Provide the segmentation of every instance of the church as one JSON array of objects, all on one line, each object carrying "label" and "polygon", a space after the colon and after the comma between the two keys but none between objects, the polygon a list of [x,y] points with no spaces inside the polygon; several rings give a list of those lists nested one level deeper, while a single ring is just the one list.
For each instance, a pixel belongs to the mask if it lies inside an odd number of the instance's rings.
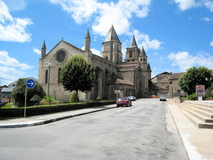
[{"label": "church", "polygon": [[104,41],[102,44],[102,50],[100,56],[93,54],[90,49],[90,45],[91,41],[90,34],[88,30],[86,31],[86,35],[84,39],[84,49],[81,49],[67,42],[63,39],[56,44],[47,54],[46,51],[46,45],[44,41],[41,50],[41,56],[39,60],[38,77],[38,81],[42,86],[45,92],[49,95],[53,97],[57,100],[69,100],[71,94],[69,91],[65,91],[62,85],[59,80],[60,71],[64,64],[74,55],[83,55],[89,63],[90,62],[96,73],[96,83],[92,90],[88,93],[79,92],[79,100],[93,100],[98,98],[103,99],[115,99],[119,97],[126,96],[134,96],[138,98],[145,97],[149,97],[149,82],[151,78],[151,68],[148,62],[148,58],[143,47],[140,49],[138,48],[135,37],[133,35],[130,46],[126,50],[126,58],[122,62],[123,56],[122,49],[122,45],[116,32],[113,25],[108,32]]}]

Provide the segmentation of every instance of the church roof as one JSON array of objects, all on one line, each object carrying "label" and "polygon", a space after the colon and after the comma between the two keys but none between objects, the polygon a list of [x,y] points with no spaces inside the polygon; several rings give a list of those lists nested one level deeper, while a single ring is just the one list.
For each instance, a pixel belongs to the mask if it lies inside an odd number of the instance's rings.
[{"label": "church roof", "polygon": [[179,72],[181,73],[173,73],[170,79],[170,80],[174,80],[179,78],[184,72]]},{"label": "church roof", "polygon": [[132,41],[131,44],[130,48],[131,46],[131,48],[136,47],[137,47],[137,42],[136,44],[135,36],[133,35]]},{"label": "church roof", "polygon": [[107,34],[106,38],[105,38],[104,42],[111,41],[119,41],[121,43],[114,28],[113,25],[112,26],[108,33]]},{"label": "church roof", "polygon": [[111,80],[110,84],[113,85],[121,85],[119,84],[125,85],[129,85],[134,86],[134,84],[126,80],[118,78],[116,75],[114,75]]},{"label": "church roof", "polygon": [[84,38],[90,38],[89,30],[87,28],[86,37]]},{"label": "church roof", "polygon": [[140,54],[140,57],[147,56],[143,46],[142,45],[142,50]]},{"label": "church roof", "polygon": [[42,48],[46,48],[45,40],[42,45]]}]

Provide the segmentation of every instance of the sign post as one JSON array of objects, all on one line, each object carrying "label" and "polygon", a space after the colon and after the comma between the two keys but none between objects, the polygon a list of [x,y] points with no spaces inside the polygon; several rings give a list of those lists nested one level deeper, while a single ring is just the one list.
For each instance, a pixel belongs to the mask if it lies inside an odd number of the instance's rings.
[{"label": "sign post", "polygon": [[24,114],[24,119],[26,116],[26,109],[27,95],[27,90],[28,88],[31,89],[35,87],[36,83],[33,79],[28,79],[25,84],[26,85],[25,94],[25,101]]},{"label": "sign post", "polygon": [[196,85],[196,96],[197,96],[199,101],[202,101],[202,97],[205,97],[205,85]]}]

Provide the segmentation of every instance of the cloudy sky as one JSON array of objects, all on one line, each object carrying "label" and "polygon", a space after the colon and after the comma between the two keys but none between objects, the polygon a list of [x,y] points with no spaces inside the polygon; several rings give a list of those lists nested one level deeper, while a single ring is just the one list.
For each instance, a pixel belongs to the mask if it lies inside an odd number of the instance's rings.
[{"label": "cloudy sky", "polygon": [[20,78],[31,77],[37,78],[38,70],[38,61],[40,57],[40,52],[42,44],[45,39],[47,51],[51,50],[62,38],[68,42],[79,48],[83,48],[86,31],[89,28],[91,39],[91,46],[93,53],[100,55],[102,43],[109,29],[113,25],[122,43],[123,57],[125,59],[125,49],[130,46],[132,36],[134,33],[139,48],[145,48],[152,71],[152,77],[158,74],[166,71],[175,73],[184,72],[190,67],[195,66],[204,66],[213,69],[213,0],[0,0],[0,71],[1,85],[8,84]]}]

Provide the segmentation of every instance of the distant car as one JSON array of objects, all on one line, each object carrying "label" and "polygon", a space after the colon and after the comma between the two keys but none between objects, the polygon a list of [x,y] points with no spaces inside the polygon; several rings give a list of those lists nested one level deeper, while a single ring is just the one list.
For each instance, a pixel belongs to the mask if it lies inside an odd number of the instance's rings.
[{"label": "distant car", "polygon": [[166,96],[160,96],[160,101],[166,101]]},{"label": "distant car", "polygon": [[116,103],[117,107],[122,106],[132,106],[132,104],[131,100],[127,97],[121,97],[117,99]]},{"label": "distant car", "polygon": [[128,97],[131,101],[135,101],[136,99],[136,97],[134,96],[130,96]]}]

